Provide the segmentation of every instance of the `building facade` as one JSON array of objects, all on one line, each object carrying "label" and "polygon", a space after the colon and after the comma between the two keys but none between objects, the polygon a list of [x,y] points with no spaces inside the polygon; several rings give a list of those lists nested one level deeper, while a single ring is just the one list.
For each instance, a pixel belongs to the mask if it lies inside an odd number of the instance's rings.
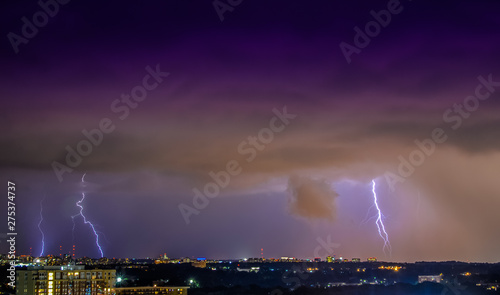
[{"label": "building facade", "polygon": [[70,266],[57,266],[29,267],[28,270],[18,270],[16,274],[16,295],[85,295],[89,294],[93,295],[114,294],[113,290],[116,280],[116,270],[92,269],[86,270],[84,266],[68,265]]}]

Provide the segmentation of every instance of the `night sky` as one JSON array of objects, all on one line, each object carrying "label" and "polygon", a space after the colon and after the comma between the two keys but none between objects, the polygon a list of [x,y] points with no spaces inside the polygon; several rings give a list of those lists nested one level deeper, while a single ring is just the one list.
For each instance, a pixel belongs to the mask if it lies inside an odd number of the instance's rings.
[{"label": "night sky", "polygon": [[[84,214],[97,230],[105,257],[155,257],[164,253],[171,257],[258,258],[263,247],[265,257],[293,256],[312,259],[320,240],[336,242],[333,255],[349,258],[374,256],[389,261],[450,260],[500,262],[500,132],[500,22],[498,1],[356,1],[220,1],[216,9],[211,1],[68,1],[58,7],[36,33],[13,46],[13,34],[23,39],[23,16],[30,22],[42,8],[36,1],[6,1],[1,2],[0,95],[2,102],[0,121],[1,134],[0,177],[7,192],[7,180],[16,181],[16,218],[18,255],[41,252],[40,205],[42,199],[45,254],[58,254],[60,244],[67,253],[75,243],[78,256],[100,257],[91,228],[77,215],[74,234],[72,217],[80,212],[76,204],[85,192]],[[209,173],[232,170],[228,183],[213,197],[193,205],[194,189],[201,191],[213,180]],[[373,178],[383,221],[393,250],[390,254],[378,233],[372,186]],[[90,151],[80,143],[101,124],[106,131]],[[68,147],[76,151],[78,144],[86,154],[74,168],[67,164]],[[395,12],[385,19],[385,26],[373,25],[377,12],[390,9]],[[354,37],[371,21],[372,37]],[[362,45],[346,57],[340,44],[356,47],[355,40]],[[8,248],[3,234],[0,248],[4,254]],[[7,213],[7,200],[0,202],[0,211]],[[180,209],[191,211],[187,223]],[[130,101],[131,93],[141,101]],[[56,173],[54,167],[67,170]]]}]

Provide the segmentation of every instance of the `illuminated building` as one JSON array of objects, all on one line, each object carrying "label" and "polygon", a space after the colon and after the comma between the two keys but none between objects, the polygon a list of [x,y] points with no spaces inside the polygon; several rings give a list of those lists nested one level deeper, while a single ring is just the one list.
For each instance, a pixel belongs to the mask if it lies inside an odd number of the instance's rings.
[{"label": "illuminated building", "polygon": [[377,258],[375,257],[371,257],[366,260],[369,262],[377,262]]},{"label": "illuminated building", "polygon": [[159,287],[155,286],[153,287],[133,287],[115,288],[114,290],[116,295],[142,295],[157,294],[180,295],[187,295],[189,287]]},{"label": "illuminated building", "polygon": [[180,262],[183,263],[191,263],[191,259],[188,257],[184,257],[180,259]]},{"label": "illuminated building", "polygon": [[288,257],[282,256],[284,257],[281,257],[279,261],[282,262],[294,262],[297,260],[293,257]]},{"label": "illuminated building", "polygon": [[256,273],[260,271],[260,267],[237,267],[237,271],[242,272],[246,272],[251,273],[249,272],[254,272]]},{"label": "illuminated building", "polygon": [[431,282],[440,283],[442,279],[442,275],[424,275],[422,276],[418,276],[418,282],[420,283],[427,282]]},{"label": "illuminated building", "polygon": [[352,258],[351,262],[352,261],[353,262],[357,262],[357,263],[361,262],[360,258]]},{"label": "illuminated building", "polygon": [[334,258],[330,256],[327,256],[327,259],[326,259],[328,263],[330,263],[334,261]]},{"label": "illuminated building", "polygon": [[79,294],[89,294],[93,295],[110,294],[114,294],[112,290],[115,284],[116,274],[116,270],[92,269],[85,270],[84,266],[69,265],[67,266],[55,266],[33,267],[28,267],[28,270],[18,270],[16,274],[16,294],[33,294],[56,295]]},{"label": "illuminated building", "polygon": [[205,260],[199,260],[195,262],[193,262],[190,264],[194,267],[201,268],[206,268],[207,263],[206,262]]}]

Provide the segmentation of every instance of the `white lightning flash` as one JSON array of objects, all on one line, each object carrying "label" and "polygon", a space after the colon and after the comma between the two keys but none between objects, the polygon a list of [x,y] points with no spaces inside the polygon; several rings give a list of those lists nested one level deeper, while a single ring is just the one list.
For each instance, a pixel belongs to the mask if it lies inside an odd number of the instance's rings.
[{"label": "white lightning flash", "polygon": [[376,184],[375,180],[372,180],[372,191],[374,199],[374,206],[376,207],[378,214],[376,221],[376,223],[380,237],[383,239],[384,243],[383,250],[385,254],[387,249],[387,252],[388,250],[390,257],[392,254],[392,249],[388,235],[383,222],[383,217],[384,217],[378,204],[377,196],[376,191]]}]

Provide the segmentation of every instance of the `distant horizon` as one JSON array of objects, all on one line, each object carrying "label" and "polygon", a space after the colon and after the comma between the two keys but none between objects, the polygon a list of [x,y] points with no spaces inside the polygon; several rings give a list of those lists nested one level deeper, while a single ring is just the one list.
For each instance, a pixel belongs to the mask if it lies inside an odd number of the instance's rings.
[{"label": "distant horizon", "polygon": [[[361,258],[363,257],[355,257],[349,258],[341,257],[344,259],[348,259],[349,264],[354,261],[350,261],[355,258],[359,258],[361,263],[365,262],[374,263],[382,262],[391,263],[434,263],[432,262],[438,263],[451,262],[464,263],[487,264],[499,264],[500,261],[494,262],[465,261],[457,260],[435,260],[413,261],[395,261],[381,260],[376,257],[377,261],[371,262],[366,260],[373,257]],[[167,255],[170,260],[175,260],[185,258],[196,260],[199,258],[203,258],[210,261],[238,261],[246,259],[252,259],[254,258],[261,259],[261,257],[228,258],[223,259],[200,256],[189,256],[171,257]],[[160,255],[155,257],[99,257],[92,257],[84,256],[76,257],[76,259],[83,258],[88,258],[96,260],[103,259],[133,259],[156,260],[164,255]],[[313,258],[304,258],[289,256],[281,256],[283,257],[287,257],[299,260],[312,260],[310,262],[315,262]],[[37,258],[49,256],[62,258],[58,255],[47,254],[49,255],[39,256],[30,256],[33,258]],[[274,260],[278,260],[282,257],[264,257],[265,260],[276,259]],[[326,262],[326,257],[319,257],[322,259],[321,262]],[[29,254],[20,254],[23,256],[29,256]],[[334,258],[338,260],[339,256]],[[288,262],[283,263],[292,263],[292,261]],[[75,257],[70,259],[75,260]],[[8,255],[6,254],[0,254],[3,255]]]}]

